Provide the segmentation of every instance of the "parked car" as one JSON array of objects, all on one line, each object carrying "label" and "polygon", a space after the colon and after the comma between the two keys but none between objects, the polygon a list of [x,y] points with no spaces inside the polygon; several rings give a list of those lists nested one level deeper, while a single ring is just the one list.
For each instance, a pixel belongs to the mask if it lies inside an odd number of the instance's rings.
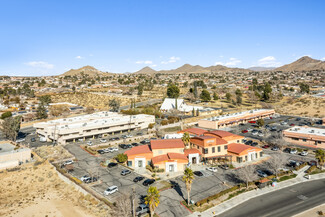
[{"label": "parked car", "polygon": [[291,123],[290,126],[295,126],[295,124]]},{"label": "parked car", "polygon": [[246,145],[250,145],[254,142],[251,140],[247,140],[249,141],[245,142]]},{"label": "parked car", "polygon": [[135,212],[136,216],[141,216],[142,214],[149,213],[149,208],[148,206],[144,204],[140,204],[136,209],[136,214]]},{"label": "parked car", "polygon": [[133,182],[139,182],[143,180],[145,178],[141,176],[138,176],[134,178]]},{"label": "parked car", "polygon": [[258,143],[257,142],[253,142],[251,145],[251,146],[255,146],[254,147],[258,145]]},{"label": "parked car", "polygon": [[31,142],[35,142],[36,140],[36,138],[34,136],[32,139],[31,137]]},{"label": "parked car", "polygon": [[83,142],[85,140],[81,138],[78,139],[79,142]]},{"label": "parked car", "polygon": [[155,179],[146,179],[143,183],[144,186],[148,186],[152,185],[155,181]]},{"label": "parked car", "polygon": [[118,148],[116,147],[112,147],[110,148],[111,152],[118,151]]},{"label": "parked car", "polygon": [[87,144],[88,146],[92,146],[93,144],[93,142],[92,141],[88,141]]},{"label": "parked car", "polygon": [[317,161],[313,160],[312,160],[307,163],[311,166],[317,166]]},{"label": "parked car", "polygon": [[114,193],[118,191],[118,187],[116,186],[112,186],[110,187],[105,191],[104,192],[104,193],[106,196]]},{"label": "parked car", "polygon": [[308,151],[303,151],[299,154],[302,156],[307,156],[308,155]]},{"label": "parked car", "polygon": [[122,170],[121,173],[122,177],[123,176],[130,174],[132,172],[130,170],[126,169],[127,170]]},{"label": "parked car", "polygon": [[118,163],[112,162],[110,163],[109,163],[107,167],[110,168],[114,167],[118,165]]},{"label": "parked car", "polygon": [[212,172],[217,172],[217,168],[215,167],[209,167],[205,169]]},{"label": "parked car", "polygon": [[264,134],[262,133],[258,133],[259,138],[260,137],[264,137]]},{"label": "parked car", "polygon": [[295,161],[293,160],[289,160],[287,164],[289,167],[295,167],[300,165]]},{"label": "parked car", "polygon": [[252,128],[248,128],[247,131],[250,132],[254,130]]},{"label": "parked car", "polygon": [[88,184],[94,182],[98,181],[97,177],[90,177],[85,180],[83,181]]},{"label": "parked car", "polygon": [[262,170],[258,170],[256,171],[258,175],[258,176],[263,177],[267,177],[268,175],[264,172]]},{"label": "parked car", "polygon": [[106,143],[108,141],[105,139],[100,139],[101,144],[102,143]]},{"label": "parked car", "polygon": [[106,153],[111,153],[113,151],[109,148],[104,148],[106,149],[101,149]]},{"label": "parked car", "polygon": [[255,121],[248,121],[248,123],[256,124],[255,123],[257,122]]},{"label": "parked car", "polygon": [[290,154],[297,154],[297,150],[295,149],[291,149]]},{"label": "parked car", "polygon": [[290,153],[291,149],[292,148],[286,148],[282,151],[286,153]]},{"label": "parked car", "polygon": [[271,146],[267,145],[262,146],[263,149],[267,149]]},{"label": "parked car", "polygon": [[248,130],[242,130],[242,133],[248,133]]},{"label": "parked car", "polygon": [[139,146],[139,144],[137,143],[131,143],[132,146]]},{"label": "parked car", "polygon": [[105,152],[105,151],[101,149],[96,151],[100,154],[104,154]]},{"label": "parked car", "polygon": [[85,181],[85,180],[90,178],[90,176],[89,175],[85,175],[80,178],[81,181]]},{"label": "parked car", "polygon": [[274,146],[270,149],[273,151],[278,151],[280,149],[278,148],[280,147]]},{"label": "parked car", "polygon": [[258,131],[252,131],[252,135],[258,135]]},{"label": "parked car", "polygon": [[140,132],[136,134],[138,136],[142,136],[144,134]]},{"label": "parked car", "polygon": [[200,171],[195,171],[193,172],[196,176],[200,176],[198,177],[203,176],[203,173]]},{"label": "parked car", "polygon": [[70,165],[74,163],[73,160],[68,160],[64,162],[63,165],[65,166],[66,165]]},{"label": "parked car", "polygon": [[298,117],[297,119],[296,117],[296,121],[300,121],[302,119]]},{"label": "parked car", "polygon": [[220,165],[219,167],[225,170],[228,170],[229,169],[229,165],[225,164],[224,165]]}]

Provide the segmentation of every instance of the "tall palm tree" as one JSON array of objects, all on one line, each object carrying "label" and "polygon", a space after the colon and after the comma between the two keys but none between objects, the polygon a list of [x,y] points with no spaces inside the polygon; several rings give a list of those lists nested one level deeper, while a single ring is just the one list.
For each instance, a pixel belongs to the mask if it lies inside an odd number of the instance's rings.
[{"label": "tall palm tree", "polygon": [[188,148],[190,141],[190,136],[188,132],[185,132],[183,135],[182,140],[184,143],[186,148]]},{"label": "tall palm tree", "polygon": [[160,202],[159,198],[160,198],[159,192],[156,187],[151,186],[148,188],[147,195],[145,198],[145,204],[149,206],[150,214],[151,217],[153,217],[155,209],[157,208]]},{"label": "tall palm tree", "polygon": [[318,161],[319,163],[320,169],[323,169],[323,167],[325,160],[325,151],[322,149],[318,149],[317,151],[316,149],[316,153],[315,157]]},{"label": "tall palm tree", "polygon": [[194,175],[193,171],[189,168],[186,168],[184,172],[183,179],[184,183],[185,181],[187,193],[188,195],[187,203],[189,206],[190,198],[191,185],[194,179]]}]

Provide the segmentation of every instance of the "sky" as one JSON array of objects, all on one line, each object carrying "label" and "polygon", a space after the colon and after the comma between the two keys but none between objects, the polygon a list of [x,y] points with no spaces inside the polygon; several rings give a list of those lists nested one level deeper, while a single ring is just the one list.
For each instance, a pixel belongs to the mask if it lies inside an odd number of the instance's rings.
[{"label": "sky", "polygon": [[147,66],[157,70],[177,68],[186,63],[194,65],[209,66],[219,64],[231,67],[241,67],[246,68],[254,66],[277,67],[291,62],[303,56],[307,55],[313,58],[325,60],[325,12],[325,1],[321,0],[306,1],[296,0],[274,0],[270,1],[214,0],[128,0],[101,0],[86,1],[80,0],[57,0],[53,1],[35,0],[0,0],[0,75],[20,75],[27,76],[58,75],[72,68],[79,68],[86,65],[91,65],[100,70],[118,73],[133,72]]}]

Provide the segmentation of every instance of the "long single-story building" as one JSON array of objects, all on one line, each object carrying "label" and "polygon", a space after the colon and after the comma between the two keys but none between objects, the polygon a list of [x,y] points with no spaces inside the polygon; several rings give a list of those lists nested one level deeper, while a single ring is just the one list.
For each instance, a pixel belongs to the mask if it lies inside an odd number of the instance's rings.
[{"label": "long single-story building", "polygon": [[294,127],[293,127],[283,131],[283,136],[284,140],[295,145],[304,146],[314,148],[320,148],[325,149],[325,129],[311,127],[305,126],[296,126]]},{"label": "long single-story building", "polygon": [[67,142],[72,142],[78,139],[94,138],[103,135],[113,135],[117,133],[125,132],[129,132],[134,130],[147,129],[150,123],[155,123],[155,117],[152,115],[138,114],[140,115],[123,115],[118,113],[105,111],[103,112],[99,112],[87,115],[83,115],[74,117],[66,118],[37,123],[34,124],[37,134],[42,137],[45,137],[47,141],[56,141],[60,144],[64,144]]},{"label": "long single-story building", "polygon": [[274,109],[254,109],[256,110],[252,110],[223,115],[213,117],[202,119],[198,121],[198,126],[201,127],[211,129],[217,129],[230,126],[236,125],[242,123],[246,123],[249,121],[266,118],[271,116],[275,114],[275,113]]},{"label": "long single-story building", "polygon": [[31,150],[28,148],[16,148],[16,146],[9,143],[11,142],[8,141],[1,141],[0,144],[0,169],[4,169],[13,167],[17,166],[21,163],[23,163],[27,162],[31,160]]}]

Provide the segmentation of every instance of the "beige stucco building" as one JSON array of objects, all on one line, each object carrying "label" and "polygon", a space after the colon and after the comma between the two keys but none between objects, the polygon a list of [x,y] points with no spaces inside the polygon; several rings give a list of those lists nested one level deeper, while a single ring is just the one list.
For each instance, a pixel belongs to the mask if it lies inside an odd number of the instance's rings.
[{"label": "beige stucco building", "polygon": [[31,160],[31,150],[28,148],[20,148],[16,149],[15,146],[6,141],[2,141],[0,144],[0,169],[4,169],[13,167],[17,166],[21,163],[24,163]]},{"label": "beige stucco building", "polygon": [[305,126],[296,126],[294,127],[293,127],[283,131],[283,137],[286,141],[295,145],[311,147],[312,148],[320,148],[325,149],[325,129],[311,127]]}]

